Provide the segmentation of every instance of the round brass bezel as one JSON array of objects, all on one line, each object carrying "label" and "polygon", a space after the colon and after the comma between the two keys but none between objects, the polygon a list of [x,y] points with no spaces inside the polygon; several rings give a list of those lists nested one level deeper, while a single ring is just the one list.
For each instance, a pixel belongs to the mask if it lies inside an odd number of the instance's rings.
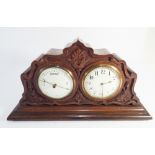
[{"label": "round brass bezel", "polygon": [[[86,69],[85,72],[82,77],[82,90],[86,97],[92,100],[99,101],[109,100],[117,96],[121,91],[123,87],[125,79],[124,75],[122,71],[116,67],[117,66],[111,63],[106,63],[100,62],[102,63],[97,63],[93,64]],[[96,97],[89,94],[85,88],[84,83],[86,77],[90,72],[96,68],[98,68],[99,67],[106,67],[111,68],[115,71],[116,71],[118,75],[120,80],[120,84],[118,88],[115,92],[110,95],[106,97]]]},{"label": "round brass bezel", "polygon": [[[39,90],[43,96],[45,96],[49,98],[50,99],[59,100],[63,100],[67,98],[72,94],[76,87],[76,82],[74,77],[71,71],[65,67],[57,65],[50,65],[52,66],[45,67],[40,69],[37,81],[37,83]],[[39,86],[38,80],[42,72],[47,69],[51,68],[55,67],[53,68],[59,68],[63,70],[69,74],[73,82],[73,87],[69,94],[67,94],[67,95],[60,98],[57,98],[51,97],[43,93]]]}]

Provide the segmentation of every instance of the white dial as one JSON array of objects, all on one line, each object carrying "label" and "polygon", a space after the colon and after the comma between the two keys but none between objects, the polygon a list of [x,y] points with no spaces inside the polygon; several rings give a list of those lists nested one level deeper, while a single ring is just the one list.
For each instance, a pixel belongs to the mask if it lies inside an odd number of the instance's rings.
[{"label": "white dial", "polygon": [[114,66],[110,66],[102,65],[104,66],[100,66],[93,69],[87,73],[83,81],[83,88],[86,93],[90,96],[94,98],[101,99],[109,98],[116,95],[118,91],[119,91],[122,84],[122,80],[120,76],[119,72]]},{"label": "white dial", "polygon": [[38,79],[38,85],[42,93],[47,96],[51,98],[58,99],[59,99],[63,98],[67,96],[72,92],[74,85],[74,83],[71,75],[68,71],[63,69],[59,67],[51,67],[42,71]]}]

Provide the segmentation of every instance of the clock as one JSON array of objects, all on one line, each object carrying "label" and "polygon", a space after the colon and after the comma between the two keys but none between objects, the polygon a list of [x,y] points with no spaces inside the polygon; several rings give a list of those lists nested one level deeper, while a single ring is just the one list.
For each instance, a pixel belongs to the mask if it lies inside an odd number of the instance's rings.
[{"label": "clock", "polygon": [[90,67],[89,67],[87,71],[85,71],[82,81],[82,85],[83,93],[89,98],[95,101],[101,101],[106,99],[110,99],[116,96],[121,90],[123,86],[124,82],[124,77],[122,73],[115,66],[111,64],[107,64],[103,62],[99,62],[96,64],[94,64]]},{"label": "clock", "polygon": [[150,115],[141,103],[134,90],[137,74],[127,66],[126,62],[120,58],[116,54],[104,53],[99,55],[95,53],[93,49],[87,46],[78,40],[68,47],[56,52],[61,54],[55,54],[54,50],[50,50],[47,54],[43,54],[31,63],[31,66],[26,71],[21,74],[21,78],[24,89],[23,95],[18,104],[8,117],[7,120],[95,120],[110,119],[115,120],[120,119],[124,120],[129,119],[151,119]]}]

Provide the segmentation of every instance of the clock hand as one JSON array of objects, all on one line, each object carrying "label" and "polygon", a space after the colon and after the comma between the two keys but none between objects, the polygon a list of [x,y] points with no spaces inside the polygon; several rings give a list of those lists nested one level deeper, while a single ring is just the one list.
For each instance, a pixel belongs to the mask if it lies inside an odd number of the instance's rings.
[{"label": "clock hand", "polygon": [[109,81],[105,84],[111,83],[113,81]]},{"label": "clock hand", "polygon": [[105,83],[102,84],[104,85],[112,82],[113,81],[109,81]]},{"label": "clock hand", "polygon": [[101,85],[102,87],[102,98],[103,96],[103,85]]}]

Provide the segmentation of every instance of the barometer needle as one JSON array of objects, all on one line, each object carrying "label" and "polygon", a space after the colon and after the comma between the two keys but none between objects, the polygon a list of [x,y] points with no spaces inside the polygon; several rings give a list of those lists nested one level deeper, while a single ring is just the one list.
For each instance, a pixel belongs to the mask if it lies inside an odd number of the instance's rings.
[{"label": "barometer needle", "polygon": [[56,86],[57,86],[64,89],[69,90],[71,89],[65,88],[56,84]]},{"label": "barometer needle", "polygon": [[56,87],[56,86],[59,87],[63,89],[70,90],[69,88],[66,88],[56,84],[54,84],[43,79],[44,80],[39,80],[41,81],[49,84]]}]

